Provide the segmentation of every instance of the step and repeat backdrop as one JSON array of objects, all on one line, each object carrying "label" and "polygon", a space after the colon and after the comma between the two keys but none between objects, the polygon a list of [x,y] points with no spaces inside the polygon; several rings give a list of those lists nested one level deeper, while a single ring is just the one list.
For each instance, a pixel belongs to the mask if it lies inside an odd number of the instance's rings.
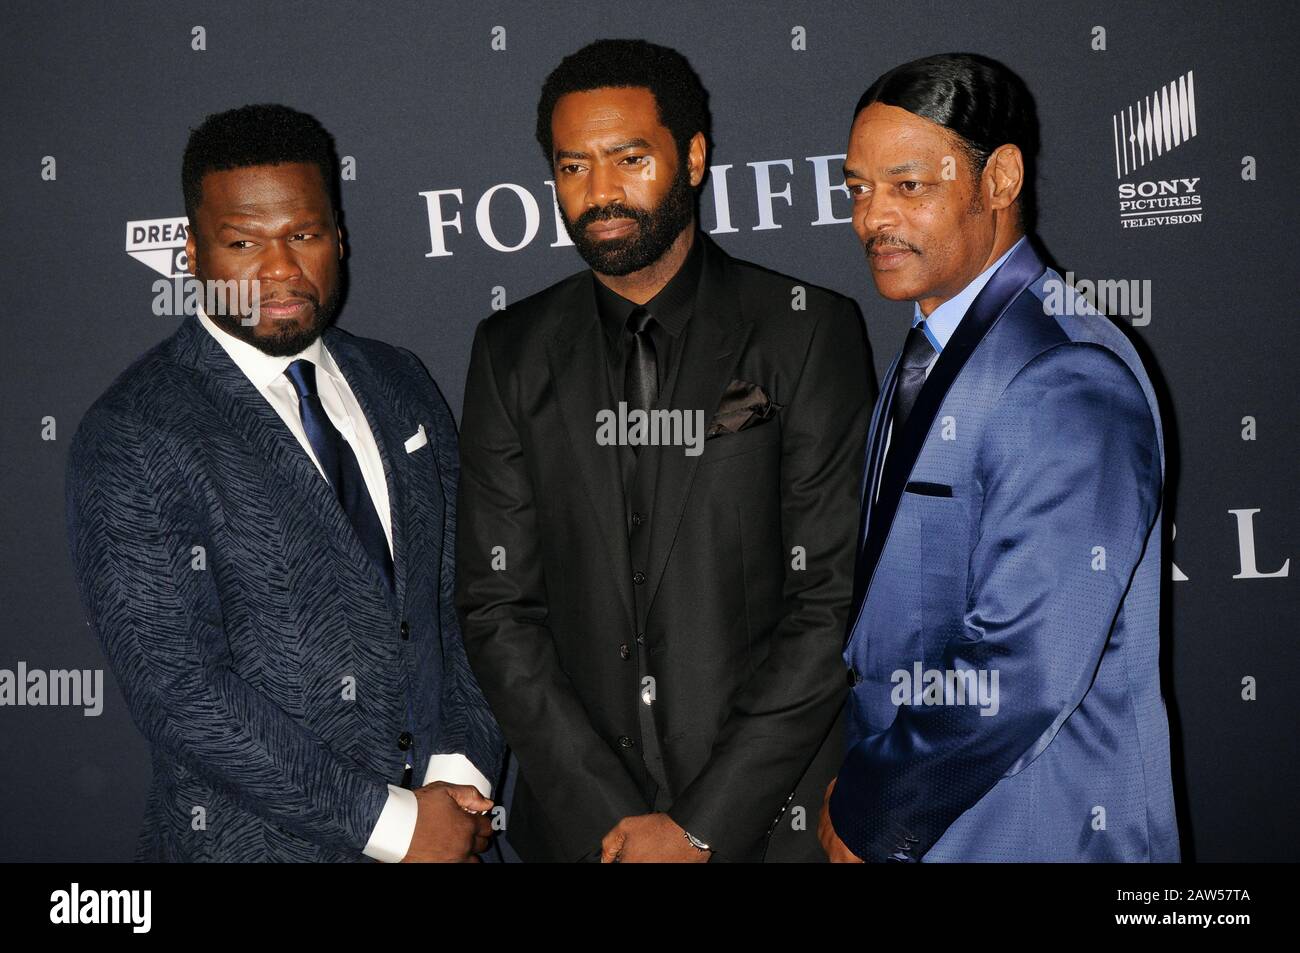
[{"label": "step and repeat backdrop", "polygon": [[997,58],[1022,75],[1035,96],[1043,138],[1037,173],[1038,237],[1058,269],[1084,291],[1100,296],[1138,346],[1161,397],[1167,448],[1164,676],[1185,860],[1300,860],[1300,822],[1296,821],[1300,540],[1297,534],[1297,160],[1295,10],[1284,4],[836,2],[562,3],[10,3],[1,42],[3,138],[0,142],[0,314],[3,320],[0,582],[0,860],[124,860],[134,853],[150,777],[149,754],[81,611],[64,534],[64,471],[69,443],[87,407],[133,359],[173,331],[179,318],[157,316],[158,283],[184,273],[187,226],[179,177],[187,133],[208,114],[250,102],[280,102],[315,115],[337,140],[348,257],[341,327],[415,350],[459,416],[473,329],[484,316],[583,267],[557,216],[551,175],[533,136],[539,86],[563,56],[602,36],[641,37],[682,50],[709,88],[714,145],[699,202],[700,226],[730,253],[857,298],[879,378],[902,344],[913,308],[878,297],[853,230],[840,166],[857,97],[885,69],[929,53],[970,50]]}]

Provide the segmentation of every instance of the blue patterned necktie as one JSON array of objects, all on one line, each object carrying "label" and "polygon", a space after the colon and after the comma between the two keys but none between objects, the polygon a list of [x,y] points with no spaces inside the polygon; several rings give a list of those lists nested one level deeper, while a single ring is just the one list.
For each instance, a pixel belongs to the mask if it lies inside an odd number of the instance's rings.
[{"label": "blue patterned necktie", "polygon": [[391,590],[395,587],[393,565],[385,533],[354,452],[325,412],[317,391],[316,365],[305,359],[292,361],[285,372],[297,392],[301,417],[304,429],[318,461],[364,548],[376,565]]}]

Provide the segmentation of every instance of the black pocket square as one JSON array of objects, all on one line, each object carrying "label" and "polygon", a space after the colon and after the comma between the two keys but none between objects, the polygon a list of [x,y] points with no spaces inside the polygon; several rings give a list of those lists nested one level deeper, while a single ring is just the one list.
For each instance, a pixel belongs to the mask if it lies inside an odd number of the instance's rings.
[{"label": "black pocket square", "polygon": [[905,491],[917,494],[938,497],[946,497],[950,498],[953,494],[951,486],[942,484],[926,482],[908,482],[905,487]]},{"label": "black pocket square", "polygon": [[727,386],[717,410],[710,421],[705,434],[706,439],[730,433],[735,433],[760,424],[774,416],[783,406],[771,400],[759,385],[741,380],[732,380]]}]

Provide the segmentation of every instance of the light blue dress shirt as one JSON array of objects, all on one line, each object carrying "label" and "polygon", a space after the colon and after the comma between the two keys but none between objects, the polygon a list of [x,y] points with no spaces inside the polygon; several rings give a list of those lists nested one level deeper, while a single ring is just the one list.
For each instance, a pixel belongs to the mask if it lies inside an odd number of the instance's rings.
[{"label": "light blue dress shirt", "polygon": [[[1004,254],[972,280],[956,295],[941,304],[927,317],[921,313],[919,303],[914,303],[914,317],[911,327],[916,327],[924,322],[923,330],[936,352],[926,369],[927,378],[936,361],[975,298],[997,270],[1018,247],[1028,239],[1023,235]],[[887,422],[886,445],[880,469],[882,475],[892,439],[892,419]],[[878,499],[879,487],[879,473],[874,497]]]},{"label": "light blue dress shirt", "polygon": [[995,272],[1018,247],[1028,239],[1024,235],[999,258],[964,287],[958,294],[941,304],[927,317],[922,314],[918,303],[914,303],[914,318],[911,326],[915,327],[924,320],[926,336],[936,351],[936,358],[946,345],[971,304]]}]

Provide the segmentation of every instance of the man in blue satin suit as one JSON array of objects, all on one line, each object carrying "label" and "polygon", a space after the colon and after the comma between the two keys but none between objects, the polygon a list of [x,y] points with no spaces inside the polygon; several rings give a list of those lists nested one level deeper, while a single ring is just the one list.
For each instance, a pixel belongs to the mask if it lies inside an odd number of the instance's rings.
[{"label": "man in blue satin suit", "polygon": [[841,861],[1178,861],[1179,849],[1171,782],[1167,717],[1159,683],[1159,584],[1164,455],[1159,413],[1150,381],[1132,344],[1045,265],[1027,238],[1037,126],[1029,90],[1009,69],[982,56],[948,53],[899,66],[872,83],[857,105],[844,167],[855,227],[882,296],[915,302],[913,326],[887,375],[869,428],[854,601],[845,653],[849,685],[846,756],[822,808],[819,836],[830,858]]}]

